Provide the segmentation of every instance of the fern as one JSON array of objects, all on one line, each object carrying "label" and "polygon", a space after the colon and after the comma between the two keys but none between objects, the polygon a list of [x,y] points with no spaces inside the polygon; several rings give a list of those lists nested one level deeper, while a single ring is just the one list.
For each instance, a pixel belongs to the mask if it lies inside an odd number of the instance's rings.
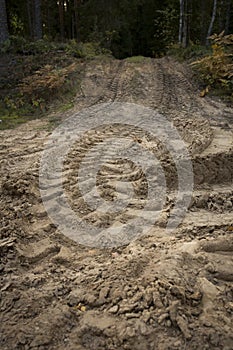
[{"label": "fern", "polygon": [[48,100],[49,96],[53,95],[55,93],[60,89],[61,89],[65,82],[68,75],[73,72],[76,68],[76,64],[74,63],[64,68],[56,69],[50,65],[46,65],[39,70],[38,70],[33,74],[23,79],[19,86],[20,92],[24,97],[29,98],[33,105],[35,105],[36,101],[40,99]]},{"label": "fern", "polygon": [[192,63],[201,73],[205,83],[212,87],[222,87],[222,88],[232,92],[233,84],[233,34],[228,35],[224,35],[224,31],[218,35],[216,34],[212,35],[209,39],[213,42],[212,47],[212,53]]}]

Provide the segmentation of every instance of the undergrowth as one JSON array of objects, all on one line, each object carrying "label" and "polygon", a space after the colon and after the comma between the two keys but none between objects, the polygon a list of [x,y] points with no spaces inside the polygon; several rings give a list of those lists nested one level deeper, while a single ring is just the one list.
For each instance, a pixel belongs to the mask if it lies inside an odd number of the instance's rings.
[{"label": "undergrowth", "polygon": [[211,49],[201,45],[193,44],[191,43],[187,48],[183,48],[179,45],[177,44],[173,45],[168,49],[167,54],[176,58],[178,61],[183,62],[189,60],[193,61],[194,60],[199,59],[203,57],[211,52]]},{"label": "undergrowth", "polygon": [[55,109],[63,111],[63,104],[66,110],[73,107],[73,99],[79,90],[83,72],[83,66],[86,60],[93,59],[97,57],[110,56],[110,52],[101,48],[98,43],[78,43],[73,40],[66,43],[52,43],[45,40],[41,40],[34,42],[29,42],[23,38],[19,37],[12,37],[2,45],[0,50],[2,54],[0,60],[0,129],[11,128],[36,117],[40,117]]},{"label": "undergrowth", "polygon": [[228,35],[224,35],[224,31],[220,35],[215,34],[210,37],[210,39],[212,42],[211,53],[193,62],[192,66],[196,68],[200,74],[203,82],[211,89],[217,91],[221,91],[221,94],[228,96],[233,100],[233,34]]}]

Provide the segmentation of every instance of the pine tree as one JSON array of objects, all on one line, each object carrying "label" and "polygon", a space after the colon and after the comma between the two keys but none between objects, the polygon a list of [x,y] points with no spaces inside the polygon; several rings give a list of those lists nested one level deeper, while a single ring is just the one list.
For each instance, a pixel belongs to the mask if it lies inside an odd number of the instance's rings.
[{"label": "pine tree", "polygon": [[42,29],[41,12],[41,0],[33,0],[33,20],[33,25],[34,39],[37,40],[42,39]]},{"label": "pine tree", "polygon": [[5,0],[0,0],[0,44],[7,40],[9,36],[9,34],[7,20],[6,4]]}]

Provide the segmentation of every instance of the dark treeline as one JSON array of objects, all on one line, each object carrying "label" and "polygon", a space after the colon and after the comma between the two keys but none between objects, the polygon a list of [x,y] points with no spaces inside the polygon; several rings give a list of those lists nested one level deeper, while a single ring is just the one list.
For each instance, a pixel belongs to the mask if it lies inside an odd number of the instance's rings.
[{"label": "dark treeline", "polygon": [[170,45],[177,43],[186,48],[190,43],[208,45],[208,36],[214,32],[219,33],[224,30],[226,34],[233,33],[233,0],[126,0],[6,0],[0,0],[0,42],[6,40],[9,35],[17,35],[33,40],[44,38],[48,40],[63,41],[74,39],[80,42],[98,42],[104,47],[111,50],[116,57],[121,58],[134,55],[157,56],[165,52]]}]

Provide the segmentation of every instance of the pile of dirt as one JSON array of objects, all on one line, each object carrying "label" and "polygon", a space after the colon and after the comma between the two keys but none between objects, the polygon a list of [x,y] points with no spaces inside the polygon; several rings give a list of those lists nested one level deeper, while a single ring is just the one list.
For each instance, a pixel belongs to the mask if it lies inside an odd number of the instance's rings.
[{"label": "pile of dirt", "polygon": [[[130,350],[207,349],[232,349],[233,279],[233,228],[232,215],[233,201],[232,180],[233,158],[232,135],[233,118],[231,109],[220,102],[200,97],[187,67],[168,58],[146,60],[140,64],[114,60],[87,62],[85,68],[85,76],[73,111],[55,118],[62,120],[86,107],[103,102],[131,102],[154,108],[172,121],[187,144],[193,163],[195,183],[192,202],[185,218],[172,236],[165,234],[165,228],[175,197],[172,185],[167,196],[162,219],[148,234],[125,246],[111,249],[101,249],[84,247],[62,235],[48,216],[43,205],[39,188],[39,166],[44,144],[50,134],[48,130],[49,120],[35,120],[13,130],[1,131],[0,205],[1,305],[1,350],[25,349],[113,350],[126,349]],[[104,129],[97,135],[90,132],[70,153],[64,166],[64,187],[71,205],[87,219],[93,221],[78,190],[74,188],[78,163],[92,143],[109,137],[110,130]],[[133,165],[119,164],[108,164],[101,171],[97,180],[104,199],[114,194],[114,185],[103,186],[109,174],[125,174],[132,182],[141,201],[145,200],[147,192],[144,177]],[[162,150],[168,173],[173,169]],[[134,135],[146,148],[147,140],[139,135]],[[127,220],[123,213],[121,219],[112,216],[111,220]],[[132,211],[140,204],[136,199]]]}]

